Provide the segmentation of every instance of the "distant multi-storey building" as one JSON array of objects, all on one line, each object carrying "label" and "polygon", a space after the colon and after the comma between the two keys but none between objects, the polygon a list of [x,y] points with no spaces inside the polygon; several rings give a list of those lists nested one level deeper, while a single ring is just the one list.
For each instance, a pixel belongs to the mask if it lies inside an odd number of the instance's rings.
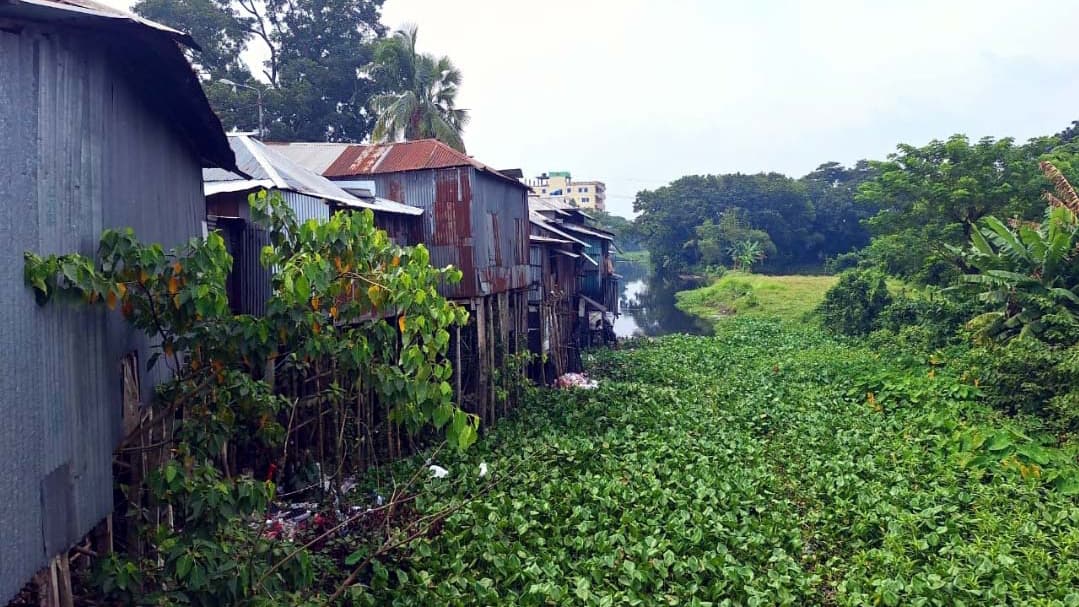
[{"label": "distant multi-storey building", "polygon": [[605,183],[598,181],[574,181],[569,172],[559,171],[551,171],[533,179],[526,179],[525,183],[533,189],[533,195],[541,197],[555,199],[572,205],[582,209],[593,209],[605,212]]}]

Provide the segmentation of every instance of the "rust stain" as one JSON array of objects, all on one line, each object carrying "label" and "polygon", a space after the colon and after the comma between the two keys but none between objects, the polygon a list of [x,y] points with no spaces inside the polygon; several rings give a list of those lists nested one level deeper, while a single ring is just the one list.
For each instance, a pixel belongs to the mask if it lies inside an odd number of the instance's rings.
[{"label": "rust stain", "polygon": [[462,279],[457,288],[466,296],[472,296],[478,293],[477,276],[473,259],[473,250],[472,246],[466,245],[458,248],[458,260],[459,268],[462,273]]},{"label": "rust stain", "polygon": [[405,202],[404,189],[400,181],[396,180],[391,180],[389,183],[388,199],[404,204]]},{"label": "rust stain", "polygon": [[494,264],[499,267],[503,266],[501,244],[501,232],[498,214],[490,213],[491,224],[492,232],[491,237],[493,242],[494,256]]},{"label": "rust stain", "polygon": [[323,175],[329,177],[340,177],[455,167],[472,167],[501,179],[512,182],[523,189],[528,188],[516,180],[503,174],[487,165],[434,139],[425,139],[405,142],[347,146],[335,160],[323,171]]}]

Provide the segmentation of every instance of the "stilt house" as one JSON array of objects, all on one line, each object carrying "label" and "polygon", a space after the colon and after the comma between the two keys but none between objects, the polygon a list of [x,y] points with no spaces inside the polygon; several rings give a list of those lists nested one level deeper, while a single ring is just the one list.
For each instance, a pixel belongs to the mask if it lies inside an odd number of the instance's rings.
[{"label": "stilt house", "polygon": [[423,209],[421,242],[429,249],[433,266],[453,265],[461,270],[464,278],[457,284],[441,286],[442,295],[470,308],[470,324],[450,346],[455,365],[458,397],[464,406],[491,422],[506,404],[493,377],[508,378],[508,373],[495,374],[496,369],[510,363],[526,339],[529,277],[529,217],[526,185],[434,139],[407,142],[367,145],[309,143],[269,144],[276,150],[301,165],[334,181],[346,190],[373,184],[375,195]]}]

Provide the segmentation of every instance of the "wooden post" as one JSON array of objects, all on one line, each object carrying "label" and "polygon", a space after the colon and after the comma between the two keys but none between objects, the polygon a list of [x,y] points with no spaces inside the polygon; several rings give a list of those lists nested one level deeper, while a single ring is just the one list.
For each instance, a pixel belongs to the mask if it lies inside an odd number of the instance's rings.
[{"label": "wooden post", "polygon": [[59,603],[60,607],[74,607],[74,598],[71,580],[70,563],[66,552],[61,554],[54,559],[54,563],[57,570],[59,597]]},{"label": "wooden post", "polygon": [[500,343],[499,357],[496,363],[501,370],[500,381],[500,386],[504,395],[501,403],[502,407],[501,415],[505,415],[507,411],[507,402],[509,398],[508,385],[510,380],[509,373],[508,356],[511,352],[509,341],[510,330],[509,321],[509,292],[503,292],[498,295],[497,301],[499,321],[499,330],[498,339]]},{"label": "wooden post", "polygon": [[461,378],[463,371],[461,364],[461,329],[459,324],[455,328],[456,335],[454,368],[455,388],[455,395],[458,406],[463,406],[464,401],[462,393],[462,382]]},{"label": "wooden post", "polygon": [[480,415],[482,421],[486,425],[487,387],[487,347],[486,316],[486,298],[477,299],[476,312],[476,363],[478,374],[478,379],[476,387],[477,409],[476,413]]}]

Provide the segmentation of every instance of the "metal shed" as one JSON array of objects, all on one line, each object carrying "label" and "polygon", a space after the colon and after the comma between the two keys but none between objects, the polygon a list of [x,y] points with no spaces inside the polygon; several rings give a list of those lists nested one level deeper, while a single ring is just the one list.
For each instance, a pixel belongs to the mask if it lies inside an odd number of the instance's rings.
[{"label": "metal shed", "polygon": [[375,194],[423,210],[421,242],[430,250],[432,266],[454,265],[463,272],[461,283],[440,285],[440,293],[471,309],[470,324],[454,336],[450,349],[454,354],[455,382],[458,402],[490,424],[510,406],[504,394],[510,374],[494,372],[511,361],[524,346],[528,331],[529,237],[528,186],[434,139],[407,142],[364,145],[306,143],[268,144],[292,160],[335,181],[352,183],[360,180],[375,184]]},{"label": "metal shed", "polygon": [[260,264],[261,248],[269,243],[269,235],[262,227],[252,223],[248,195],[263,189],[279,191],[300,222],[310,219],[325,221],[335,212],[369,209],[373,212],[376,226],[386,231],[395,242],[404,245],[416,244],[420,237],[422,209],[374,196],[372,192],[359,188],[343,189],[333,182],[305,168],[246,134],[233,134],[228,136],[239,168],[245,175],[221,169],[203,169],[207,219],[210,228],[219,230],[225,238],[227,248],[234,258],[234,266],[228,282],[229,299],[235,313],[262,314],[271,291],[270,272]]},{"label": "metal shed", "polygon": [[377,195],[424,210],[422,242],[430,249],[433,266],[455,265],[465,274],[460,284],[443,286],[445,296],[456,299],[472,298],[528,288],[528,228],[527,186],[436,140],[428,139],[409,142],[368,145],[322,144],[317,143],[267,144],[296,162],[333,180],[365,179],[374,182]]},{"label": "metal shed", "polygon": [[[65,551],[113,510],[112,454],[122,434],[122,360],[148,361],[147,340],[118,317],[98,310],[58,305],[39,307],[23,280],[23,252],[95,254],[102,229],[132,227],[141,239],[172,246],[202,234],[204,213],[201,170],[206,165],[238,170],[220,125],[179,45],[194,45],[187,35],[92,2],[79,0],[0,0],[0,197],[5,205],[0,217],[0,342],[7,354],[0,363],[0,560],[0,601],[6,601],[53,556]],[[160,376],[147,374],[140,380],[142,402],[147,402]]]}]

